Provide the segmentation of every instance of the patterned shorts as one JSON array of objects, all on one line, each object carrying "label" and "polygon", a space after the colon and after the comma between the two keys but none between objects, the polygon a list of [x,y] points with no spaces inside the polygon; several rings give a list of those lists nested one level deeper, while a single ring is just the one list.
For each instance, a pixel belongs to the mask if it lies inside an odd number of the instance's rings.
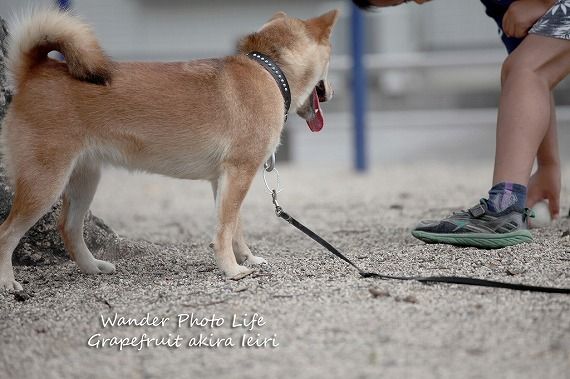
[{"label": "patterned shorts", "polygon": [[550,8],[545,15],[540,18],[529,31],[529,33],[562,39],[570,40],[570,0],[559,0]]},{"label": "patterned shorts", "polygon": [[[556,38],[570,40],[570,0],[558,0],[535,24],[529,31],[529,33]],[[495,20],[499,28],[499,33],[502,41],[510,54],[522,41],[522,39],[509,37],[504,34],[502,28],[502,20],[504,15],[508,8],[515,0],[480,0],[485,5],[487,15]]]}]

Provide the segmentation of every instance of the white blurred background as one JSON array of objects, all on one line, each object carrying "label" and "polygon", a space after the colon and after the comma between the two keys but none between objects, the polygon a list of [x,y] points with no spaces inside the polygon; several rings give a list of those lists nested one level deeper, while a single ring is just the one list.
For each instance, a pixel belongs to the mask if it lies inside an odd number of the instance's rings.
[{"label": "white blurred background", "polygon": [[[443,160],[455,163],[493,159],[495,126],[499,89],[500,64],[507,55],[499,39],[495,22],[485,15],[483,6],[478,0],[435,0],[424,5],[409,4],[366,14],[368,78],[368,146],[371,167],[394,162],[414,163]],[[312,134],[299,117],[290,117],[280,154],[292,162],[352,167],[353,153],[350,79],[350,2],[317,0],[262,1],[192,0],[71,0],[72,8],[93,26],[105,49],[115,60],[182,60],[231,54],[238,37],[256,30],[275,12],[281,10],[299,18],[310,18],[333,8],[341,9],[342,16],[334,32],[333,55],[330,77],[336,90],[336,97],[324,106],[326,124],[323,132]],[[556,93],[559,122],[562,159],[570,158],[570,87],[563,82]],[[0,0],[0,15],[7,19],[32,5],[53,5],[53,0],[22,1],[17,0]]]}]

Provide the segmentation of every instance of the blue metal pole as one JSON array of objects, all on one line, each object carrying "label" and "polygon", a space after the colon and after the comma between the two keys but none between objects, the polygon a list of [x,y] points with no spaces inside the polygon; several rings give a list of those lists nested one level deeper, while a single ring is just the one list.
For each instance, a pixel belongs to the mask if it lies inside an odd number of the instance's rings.
[{"label": "blue metal pole", "polygon": [[351,22],[352,58],[352,83],[353,105],[354,129],[354,137],[355,169],[360,172],[366,171],[368,167],[365,120],[366,116],[367,91],[366,84],[366,72],[363,63],[363,59],[365,42],[364,15],[362,11],[352,3]]},{"label": "blue metal pole", "polygon": [[57,0],[57,5],[58,5],[60,9],[65,10],[69,10],[71,7],[71,0]]}]

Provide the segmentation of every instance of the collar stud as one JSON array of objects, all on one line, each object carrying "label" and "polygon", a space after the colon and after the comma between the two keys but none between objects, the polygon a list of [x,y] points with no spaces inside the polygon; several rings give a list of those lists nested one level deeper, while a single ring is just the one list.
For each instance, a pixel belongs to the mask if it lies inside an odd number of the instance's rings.
[{"label": "collar stud", "polygon": [[289,85],[287,80],[283,72],[276,63],[269,57],[259,52],[251,52],[247,54],[249,58],[257,62],[267,70],[272,76],[276,82],[280,90],[284,100],[285,120],[286,121],[291,102],[291,94],[289,90]]}]

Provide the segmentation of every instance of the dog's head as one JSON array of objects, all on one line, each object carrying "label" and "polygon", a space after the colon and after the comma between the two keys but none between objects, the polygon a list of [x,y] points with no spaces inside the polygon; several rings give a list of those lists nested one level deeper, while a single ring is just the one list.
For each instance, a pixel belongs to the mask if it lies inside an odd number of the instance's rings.
[{"label": "dog's head", "polygon": [[309,128],[313,131],[320,131],[324,125],[324,119],[320,107],[320,103],[330,100],[333,95],[333,90],[327,79],[331,50],[330,38],[332,29],[338,18],[339,10],[332,10],[318,17],[306,20],[290,17],[281,11],[277,13],[257,32],[247,36],[238,43],[238,51],[244,53],[258,51],[267,55],[276,61],[287,77],[291,91],[292,99],[290,111],[295,112],[307,121]]}]

